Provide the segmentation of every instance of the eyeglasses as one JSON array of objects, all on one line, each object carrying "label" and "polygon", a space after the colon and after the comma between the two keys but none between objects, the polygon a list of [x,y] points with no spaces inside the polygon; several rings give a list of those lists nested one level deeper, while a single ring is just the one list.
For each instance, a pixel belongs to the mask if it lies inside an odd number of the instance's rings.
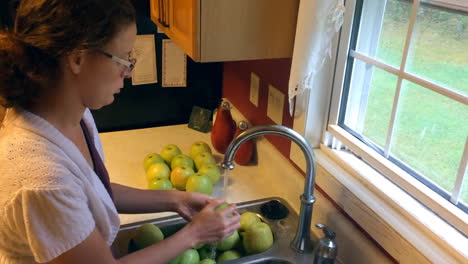
[{"label": "eyeglasses", "polygon": [[131,57],[127,60],[103,51],[102,50],[98,50],[99,53],[121,64],[125,66],[126,67],[124,73],[125,76],[130,75],[134,68],[137,61],[135,58],[131,58]]}]

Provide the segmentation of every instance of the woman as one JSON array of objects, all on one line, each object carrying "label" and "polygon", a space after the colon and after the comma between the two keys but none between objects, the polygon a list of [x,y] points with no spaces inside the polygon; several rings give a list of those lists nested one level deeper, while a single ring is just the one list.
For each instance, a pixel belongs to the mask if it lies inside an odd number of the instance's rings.
[{"label": "woman", "polygon": [[[111,183],[102,162],[102,151],[96,127],[88,109],[98,109],[113,102],[114,96],[122,87],[124,78],[130,77],[135,61],[129,55],[136,37],[135,13],[128,0],[22,0],[16,15],[14,32],[0,32],[0,103],[8,109],[0,131],[0,208],[0,263],[166,263],[185,250],[199,244],[220,240],[232,234],[239,226],[239,216],[234,205],[215,212],[214,207],[224,202],[205,195],[185,192],[139,190]],[[146,213],[160,211],[176,211],[190,222],[179,232],[157,244],[116,260],[111,253],[110,247],[119,228],[118,213]]]}]

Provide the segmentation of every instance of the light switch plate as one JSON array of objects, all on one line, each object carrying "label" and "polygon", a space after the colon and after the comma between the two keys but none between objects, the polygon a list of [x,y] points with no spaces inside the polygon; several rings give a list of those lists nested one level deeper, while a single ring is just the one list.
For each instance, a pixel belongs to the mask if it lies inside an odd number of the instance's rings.
[{"label": "light switch plate", "polygon": [[250,96],[249,98],[251,103],[258,107],[259,95],[259,87],[260,79],[256,74],[252,72],[251,74],[250,83]]},{"label": "light switch plate", "polygon": [[277,124],[282,125],[283,114],[284,108],[284,103],[285,97],[283,93],[273,86],[269,84],[268,101],[267,112],[267,116]]}]

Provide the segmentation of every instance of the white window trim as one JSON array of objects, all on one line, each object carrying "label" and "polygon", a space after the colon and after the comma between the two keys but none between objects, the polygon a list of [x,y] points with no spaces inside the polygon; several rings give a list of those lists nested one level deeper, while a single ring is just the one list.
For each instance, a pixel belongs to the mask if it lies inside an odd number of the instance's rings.
[{"label": "white window trim", "polygon": [[[342,88],[344,78],[329,78],[329,73],[336,70],[337,74],[344,74],[345,64],[337,64],[335,69],[335,61],[346,61],[351,28],[344,27],[341,32],[340,43],[334,42],[334,47],[340,46],[340,51],[347,52],[334,53],[330,62],[325,65],[321,72],[323,76],[315,81],[313,90],[306,96],[298,97],[297,101],[307,104],[306,111],[294,117],[293,129],[305,135],[316,149],[318,165],[324,167],[335,179],[324,179],[317,183],[338,205],[390,254],[401,263],[466,263],[468,256],[468,242],[467,238],[417,202],[413,198],[389,181],[381,174],[353,155],[330,149],[321,145],[317,149],[317,132],[322,130],[326,145],[332,144],[330,134],[326,132],[328,128],[326,123],[337,124],[340,102],[335,98],[341,98]],[[291,160],[303,171],[305,163],[300,149],[292,143],[290,155]],[[352,21],[353,17],[355,0],[348,0],[345,17],[345,24]],[[317,98],[321,98],[321,103],[315,104]],[[329,105],[322,103],[331,98]],[[352,196],[356,199],[347,199]]]},{"label": "white window trim", "polygon": [[316,150],[318,165],[324,168],[334,179],[321,177],[317,184],[323,190],[360,226],[387,252],[400,263],[466,263],[468,256],[468,240],[460,233],[391,182],[381,174],[353,155],[342,151],[333,150],[322,145],[320,150]]}]

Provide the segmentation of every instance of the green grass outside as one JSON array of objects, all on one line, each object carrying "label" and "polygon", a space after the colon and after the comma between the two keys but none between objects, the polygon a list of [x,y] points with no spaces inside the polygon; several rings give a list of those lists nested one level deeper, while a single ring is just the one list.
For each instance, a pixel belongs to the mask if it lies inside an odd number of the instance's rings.
[{"label": "green grass outside", "polygon": [[[414,84],[403,82],[397,114],[396,127],[391,153],[449,192],[453,189],[459,164],[468,132],[468,106],[447,98],[441,95]],[[434,25],[420,23],[410,54],[415,59],[406,68],[412,72],[425,77],[430,76],[432,80],[438,81],[445,86],[452,88],[464,94],[468,94],[468,32],[461,37],[439,29]],[[382,70],[374,69],[363,134],[382,147],[385,143],[397,81],[397,77]],[[377,54],[378,59],[394,66],[399,67],[402,55],[402,49],[406,35],[407,24],[386,19]],[[468,179],[465,179],[461,197],[464,202],[468,204]]]}]

